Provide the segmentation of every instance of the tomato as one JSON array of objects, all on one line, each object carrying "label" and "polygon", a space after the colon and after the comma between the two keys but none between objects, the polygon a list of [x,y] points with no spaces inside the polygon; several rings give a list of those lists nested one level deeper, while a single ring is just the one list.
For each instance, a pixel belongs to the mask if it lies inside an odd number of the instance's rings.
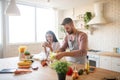
[{"label": "tomato", "polygon": [[46,60],[42,60],[41,63],[41,64],[43,67],[48,65]]},{"label": "tomato", "polygon": [[70,76],[72,75],[73,71],[74,70],[70,67],[68,67],[68,72],[66,74]]}]

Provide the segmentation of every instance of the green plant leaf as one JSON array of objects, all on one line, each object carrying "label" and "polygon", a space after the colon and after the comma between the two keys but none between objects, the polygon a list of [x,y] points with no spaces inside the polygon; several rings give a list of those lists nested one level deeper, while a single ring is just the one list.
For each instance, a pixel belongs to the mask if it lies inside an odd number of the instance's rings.
[{"label": "green plant leaf", "polygon": [[26,55],[30,55],[30,52],[29,51],[25,51],[24,54]]},{"label": "green plant leaf", "polygon": [[88,29],[89,29],[89,25],[86,24],[92,19],[92,15],[91,12],[86,12],[84,15],[85,28]]},{"label": "green plant leaf", "polygon": [[56,61],[52,63],[51,66],[52,68],[56,70],[57,73],[66,73],[68,70],[69,65],[70,67],[70,63],[66,61]]}]

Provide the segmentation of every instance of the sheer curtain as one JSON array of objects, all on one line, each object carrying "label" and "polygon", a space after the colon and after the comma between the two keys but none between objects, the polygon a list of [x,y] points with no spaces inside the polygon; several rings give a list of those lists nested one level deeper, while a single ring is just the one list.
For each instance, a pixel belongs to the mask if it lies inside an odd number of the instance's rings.
[{"label": "sheer curtain", "polygon": [[2,4],[1,0],[0,1],[0,57],[1,59],[3,54],[2,43]]}]

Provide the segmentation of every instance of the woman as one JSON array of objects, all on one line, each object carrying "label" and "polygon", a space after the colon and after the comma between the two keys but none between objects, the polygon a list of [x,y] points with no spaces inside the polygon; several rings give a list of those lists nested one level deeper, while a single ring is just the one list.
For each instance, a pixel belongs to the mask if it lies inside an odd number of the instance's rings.
[{"label": "woman", "polygon": [[45,38],[46,36],[46,42],[44,42],[42,46],[44,47],[45,52],[48,58],[49,55],[49,52],[56,52],[57,49],[60,48],[60,44],[57,39],[54,33],[55,32],[50,31],[46,32]]}]

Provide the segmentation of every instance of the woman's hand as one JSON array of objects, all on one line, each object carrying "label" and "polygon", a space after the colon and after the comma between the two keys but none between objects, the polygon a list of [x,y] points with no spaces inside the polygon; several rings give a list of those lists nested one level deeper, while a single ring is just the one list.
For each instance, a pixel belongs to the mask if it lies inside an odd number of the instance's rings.
[{"label": "woman's hand", "polygon": [[42,46],[45,48],[47,47],[50,48],[51,51],[53,51],[52,46],[50,43],[46,42],[44,42]]},{"label": "woman's hand", "polygon": [[49,47],[51,45],[47,42],[45,42],[41,45],[44,47]]}]

